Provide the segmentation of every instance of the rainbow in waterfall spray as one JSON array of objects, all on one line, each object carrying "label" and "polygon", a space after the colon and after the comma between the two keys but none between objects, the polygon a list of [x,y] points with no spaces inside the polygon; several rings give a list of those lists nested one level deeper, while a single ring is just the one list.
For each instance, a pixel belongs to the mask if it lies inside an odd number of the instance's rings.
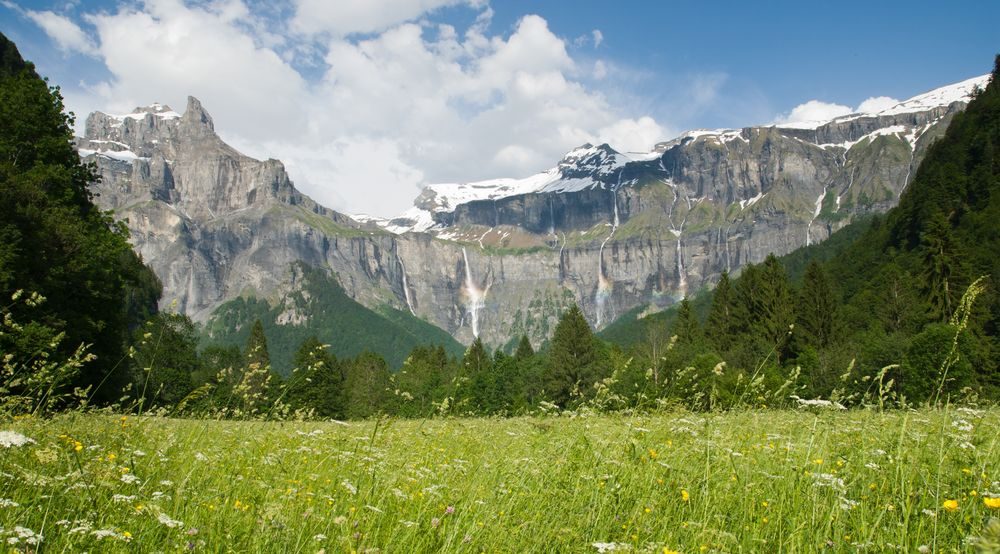
[{"label": "rainbow in waterfall spray", "polygon": [[477,338],[479,337],[479,321],[480,313],[485,304],[485,299],[488,289],[485,290],[479,287],[473,278],[466,250],[463,246],[462,250],[464,263],[465,277],[465,282],[463,288],[466,299],[466,309],[470,316],[473,335]]}]

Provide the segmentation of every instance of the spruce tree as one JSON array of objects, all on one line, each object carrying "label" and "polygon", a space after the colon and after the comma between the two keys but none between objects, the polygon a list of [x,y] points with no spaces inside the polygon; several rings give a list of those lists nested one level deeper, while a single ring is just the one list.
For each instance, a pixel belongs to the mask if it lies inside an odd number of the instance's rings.
[{"label": "spruce tree", "polygon": [[574,393],[587,394],[599,375],[599,352],[596,340],[589,325],[578,307],[574,304],[561,318],[554,332],[549,353],[548,370],[546,377],[546,390],[553,402],[564,407],[570,404]]},{"label": "spruce tree", "polygon": [[794,307],[792,301],[792,290],[786,273],[782,265],[772,253],[765,260],[762,267],[761,279],[762,285],[761,318],[761,328],[772,344],[782,343],[787,337],[790,327],[794,322]]},{"label": "spruce tree", "polygon": [[672,335],[677,336],[677,344],[689,346],[700,344],[702,336],[703,336],[701,326],[692,310],[689,300],[685,297],[681,302],[678,309],[677,315],[672,328]]},{"label": "spruce tree", "polygon": [[302,343],[295,355],[293,373],[288,382],[288,400],[294,408],[311,409],[319,417],[340,419],[344,417],[344,375],[340,364],[332,353],[313,335]]},{"label": "spruce tree", "polygon": [[795,335],[801,338],[803,342],[818,349],[825,348],[830,345],[833,340],[837,316],[838,304],[836,300],[827,275],[817,261],[813,260],[808,265],[806,269],[801,290],[798,297]]},{"label": "spruce tree", "polygon": [[526,335],[522,335],[514,355],[515,360],[521,361],[529,359],[533,357],[535,353],[530,341]]},{"label": "spruce tree", "polygon": [[730,349],[734,341],[736,309],[735,298],[728,272],[723,272],[713,293],[712,302],[705,328],[705,333],[710,342],[717,348],[723,352]]}]

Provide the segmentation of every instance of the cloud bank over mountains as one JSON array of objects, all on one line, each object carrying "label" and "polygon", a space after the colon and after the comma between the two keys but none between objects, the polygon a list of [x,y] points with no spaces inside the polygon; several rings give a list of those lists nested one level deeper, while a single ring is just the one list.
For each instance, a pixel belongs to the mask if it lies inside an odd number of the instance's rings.
[{"label": "cloud bank over mountains", "polygon": [[[622,102],[614,78],[629,79],[622,63],[600,57],[608,38],[598,29],[577,39],[558,36],[540,15],[523,15],[512,28],[494,29],[492,10],[486,0],[371,0],[364,2],[293,1],[289,3],[246,3],[242,0],[147,0],[77,17],[19,7],[18,11],[45,31],[60,50],[90,56],[108,68],[106,78],[63,84],[68,106],[82,116],[94,110],[124,113],[155,101],[182,109],[187,95],[197,96],[212,114],[222,137],[250,156],[284,160],[298,187],[325,205],[351,213],[391,216],[407,209],[422,185],[439,182],[464,182],[504,176],[522,177],[550,167],[568,150],[586,142],[607,142],[620,151],[643,151],[683,130],[675,122],[659,120],[639,103]],[[695,75],[677,87],[688,91],[692,110],[710,109],[727,77],[723,73]],[[822,118],[851,108],[812,100],[780,118]],[[442,22],[441,10],[464,10],[471,22],[464,29]]]}]

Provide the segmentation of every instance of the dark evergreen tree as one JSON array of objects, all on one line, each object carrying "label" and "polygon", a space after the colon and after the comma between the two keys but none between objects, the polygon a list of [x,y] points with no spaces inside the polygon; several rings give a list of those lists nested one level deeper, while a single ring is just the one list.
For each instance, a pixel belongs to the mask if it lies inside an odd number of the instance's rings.
[{"label": "dark evergreen tree", "polygon": [[533,357],[535,353],[530,341],[526,335],[522,335],[518,344],[514,357],[516,360],[521,361],[529,359]]},{"label": "dark evergreen tree", "polygon": [[807,265],[796,308],[796,323],[795,334],[802,342],[815,348],[825,348],[833,342],[838,319],[837,313],[839,305],[826,274],[818,262],[814,260]]},{"label": "dark evergreen tree", "polygon": [[385,360],[378,355],[370,352],[364,352],[355,359],[345,364],[345,388],[347,400],[345,409],[347,417],[353,419],[367,418],[380,413],[393,413],[395,409],[394,395],[391,376]]},{"label": "dark evergreen tree", "polygon": [[704,332],[711,344],[721,351],[727,351],[732,347],[736,332],[735,326],[736,308],[735,298],[728,272],[723,272],[718,283],[713,292],[712,301]]},{"label": "dark evergreen tree", "polygon": [[761,311],[759,315],[760,329],[771,344],[779,344],[787,340],[790,327],[795,322],[794,309],[792,301],[792,291],[785,269],[772,253],[765,260],[762,266],[761,277],[762,292],[760,305]]},{"label": "dark evergreen tree", "polygon": [[595,338],[590,327],[579,308],[575,304],[562,316],[554,332],[549,352],[548,367],[546,378],[546,391],[552,402],[564,407],[570,405],[575,395],[588,395],[594,382],[600,377],[600,352]]},{"label": "dark evergreen tree", "polygon": [[930,319],[940,322],[946,321],[951,315],[963,290],[959,277],[959,256],[958,249],[950,224],[942,213],[935,210],[925,223],[925,229],[921,235],[921,244],[923,267],[923,292],[930,306]]},{"label": "dark evergreen tree", "polygon": [[188,317],[180,314],[159,313],[136,330],[133,336],[133,354],[129,364],[134,388],[142,399],[144,410],[155,406],[174,407],[193,390],[193,377],[200,367],[197,351],[198,337],[194,324]]},{"label": "dark evergreen tree", "polygon": [[691,305],[687,297],[684,297],[680,303],[672,329],[672,335],[677,336],[677,344],[681,345],[690,346],[700,345],[703,335],[701,326],[692,310]]},{"label": "dark evergreen tree", "polygon": [[341,367],[335,356],[315,337],[311,337],[301,344],[295,356],[293,373],[286,383],[288,401],[294,408],[311,409],[318,417],[339,419],[345,416],[344,403],[344,387],[345,377]]}]

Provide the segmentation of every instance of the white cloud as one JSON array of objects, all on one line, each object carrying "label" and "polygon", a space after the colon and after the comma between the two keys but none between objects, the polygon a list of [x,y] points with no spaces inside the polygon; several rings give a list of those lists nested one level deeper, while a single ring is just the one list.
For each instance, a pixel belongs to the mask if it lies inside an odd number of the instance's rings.
[{"label": "white cloud", "polygon": [[647,152],[654,143],[665,138],[665,131],[655,120],[648,116],[644,116],[637,119],[623,119],[599,130],[599,140],[614,145],[616,149],[626,152]]},{"label": "white cloud", "polygon": [[818,100],[811,100],[795,107],[788,113],[778,117],[771,123],[786,124],[806,123],[828,121],[840,117],[856,113],[876,113],[896,105],[901,101],[890,97],[880,96],[867,98],[856,108],[834,103],[830,103]]},{"label": "white cloud", "polygon": [[79,26],[68,18],[50,11],[37,11],[25,10],[23,14],[37,24],[57,45],[59,49],[65,52],[78,52],[91,55],[95,49],[94,42]]},{"label": "white cloud", "polygon": [[812,100],[794,107],[789,113],[776,119],[775,123],[787,124],[796,123],[802,123],[824,121],[850,114],[855,112],[850,107],[833,103],[829,103],[817,100]]},{"label": "white cloud", "polygon": [[[352,29],[388,27],[361,38],[332,34],[322,39],[290,35],[275,37],[240,0],[188,4],[181,0],[148,0],[140,7],[89,16],[101,40],[97,52],[114,77],[105,82],[89,83],[66,92],[68,101],[81,117],[94,109],[125,112],[157,100],[182,110],[187,95],[195,95],[213,116],[218,133],[238,149],[258,158],[272,157],[283,160],[297,186],[318,201],[339,210],[389,216],[408,209],[422,185],[434,182],[461,182],[499,177],[522,177],[550,167],[570,149],[584,143],[608,142],[619,150],[645,150],[667,137],[659,123],[643,113],[632,113],[610,104],[603,94],[576,78],[591,73],[569,55],[566,42],[554,34],[542,17],[526,15],[505,35],[490,34],[490,8],[481,9],[475,22],[465,29],[427,22],[397,23],[426,14],[434,6],[413,2],[395,17],[350,24]],[[318,50],[319,75],[306,76],[291,65],[286,52]]]},{"label": "white cloud", "polygon": [[327,0],[295,0],[295,15],[291,23],[296,29],[307,34],[328,33],[338,36],[345,36],[355,33],[369,33],[382,31],[400,23],[414,20],[424,14],[443,7],[464,4],[475,6],[482,4],[481,0],[365,0],[361,1]]},{"label": "white cloud", "polygon": [[602,44],[604,39],[603,34],[599,29],[594,29],[592,32],[592,36],[594,48],[598,48]]},{"label": "white cloud", "polygon": [[890,97],[881,96],[877,97],[870,97],[861,103],[855,111],[859,113],[877,113],[894,106],[900,103],[900,101]]},{"label": "white cloud", "polygon": [[601,60],[597,60],[594,65],[593,74],[594,79],[600,80],[605,78],[608,74],[608,70],[606,64]]}]

